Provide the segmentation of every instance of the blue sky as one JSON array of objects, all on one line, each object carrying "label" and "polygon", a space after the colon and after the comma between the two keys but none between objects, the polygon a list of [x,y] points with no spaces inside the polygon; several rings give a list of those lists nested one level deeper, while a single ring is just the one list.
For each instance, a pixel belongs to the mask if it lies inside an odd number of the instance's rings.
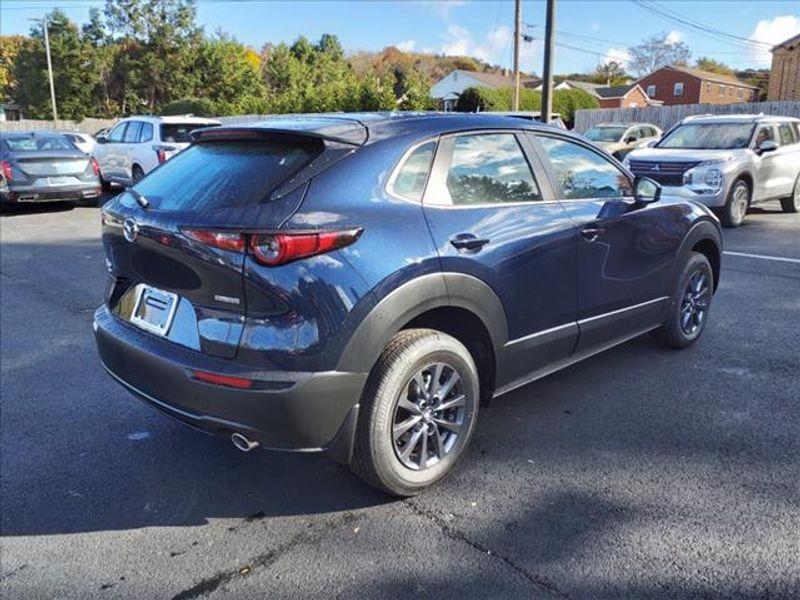
[{"label": "blue sky", "polygon": [[[365,1],[360,2],[316,1],[273,2],[260,0],[238,2],[201,0],[198,6],[199,21],[210,33],[220,28],[245,43],[259,48],[266,42],[293,41],[300,33],[314,40],[324,32],[338,35],[347,51],[378,50],[389,45],[426,52],[473,55],[503,66],[511,66],[514,2],[510,1],[461,2]],[[776,44],[800,32],[800,2],[757,0],[738,2],[724,0],[706,1],[647,0],[657,8],[733,35],[760,41],[759,45],[701,32],[682,24],[651,14],[630,0],[559,0],[557,18],[558,42],[573,47],[559,46],[556,52],[556,73],[588,71],[608,57],[624,61],[627,47],[637,44],[645,37],[662,33],[689,44],[695,58],[706,55],[736,67],[769,66],[766,44]],[[29,32],[28,20],[57,5],[76,21],[85,22],[91,5],[103,6],[103,1],[79,0],[0,0],[0,28],[4,34]],[[533,26],[526,31],[537,40],[524,46],[522,68],[540,73],[542,69],[541,42],[545,12],[544,1],[523,0],[523,21]]]}]

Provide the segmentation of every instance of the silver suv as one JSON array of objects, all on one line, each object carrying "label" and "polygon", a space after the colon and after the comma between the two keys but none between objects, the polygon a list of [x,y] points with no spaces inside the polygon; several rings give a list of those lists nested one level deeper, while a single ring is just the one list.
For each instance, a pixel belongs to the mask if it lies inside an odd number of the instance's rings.
[{"label": "silver suv", "polygon": [[650,177],[663,185],[662,197],[674,197],[698,201],[714,209],[726,227],[735,227],[741,224],[750,206],[770,200],[780,200],[784,212],[800,212],[800,118],[756,115],[689,116],[668,131],[654,147],[634,150],[625,157],[624,163],[635,175]]}]

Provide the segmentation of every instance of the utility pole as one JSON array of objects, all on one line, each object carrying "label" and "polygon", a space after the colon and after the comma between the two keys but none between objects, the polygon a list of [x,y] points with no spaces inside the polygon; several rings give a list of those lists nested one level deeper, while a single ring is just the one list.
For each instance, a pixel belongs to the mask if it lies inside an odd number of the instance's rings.
[{"label": "utility pole", "polygon": [[49,43],[48,26],[46,17],[41,18],[30,18],[29,21],[41,22],[43,29],[49,78],[49,82],[51,101],[52,105],[53,119],[58,120],[53,74],[51,56]]},{"label": "utility pole", "polygon": [[542,102],[541,113],[541,120],[544,124],[550,121],[552,112],[553,88],[553,64],[555,25],[556,0],[547,0],[546,22],[545,29],[544,62]]},{"label": "utility pole", "polygon": [[515,0],[515,22],[514,39],[513,68],[514,86],[512,102],[512,111],[519,111],[520,79],[520,66],[519,61],[521,37],[521,0]]}]

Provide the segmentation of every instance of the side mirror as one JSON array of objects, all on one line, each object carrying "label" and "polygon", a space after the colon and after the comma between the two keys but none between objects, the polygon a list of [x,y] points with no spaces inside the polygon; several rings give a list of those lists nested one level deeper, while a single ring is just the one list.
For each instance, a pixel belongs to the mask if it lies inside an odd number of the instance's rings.
[{"label": "side mirror", "polygon": [[775,141],[769,140],[765,140],[757,147],[758,154],[761,154],[774,151],[778,149],[778,145]]},{"label": "side mirror", "polygon": [[108,142],[108,139],[106,135],[98,135],[96,139],[96,143],[100,144],[104,144]]},{"label": "side mirror", "polygon": [[634,181],[634,197],[637,203],[642,204],[647,204],[656,202],[661,198],[662,186],[654,180],[647,177],[636,177]]}]

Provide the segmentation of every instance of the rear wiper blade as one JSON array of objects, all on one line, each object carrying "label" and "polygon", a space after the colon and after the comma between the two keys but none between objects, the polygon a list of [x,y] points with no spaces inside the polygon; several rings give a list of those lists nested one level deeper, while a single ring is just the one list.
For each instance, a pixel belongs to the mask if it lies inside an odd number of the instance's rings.
[{"label": "rear wiper blade", "polygon": [[141,207],[146,209],[150,206],[150,202],[146,197],[136,190],[132,188],[128,188],[126,191],[131,195],[132,195],[137,202]]}]

